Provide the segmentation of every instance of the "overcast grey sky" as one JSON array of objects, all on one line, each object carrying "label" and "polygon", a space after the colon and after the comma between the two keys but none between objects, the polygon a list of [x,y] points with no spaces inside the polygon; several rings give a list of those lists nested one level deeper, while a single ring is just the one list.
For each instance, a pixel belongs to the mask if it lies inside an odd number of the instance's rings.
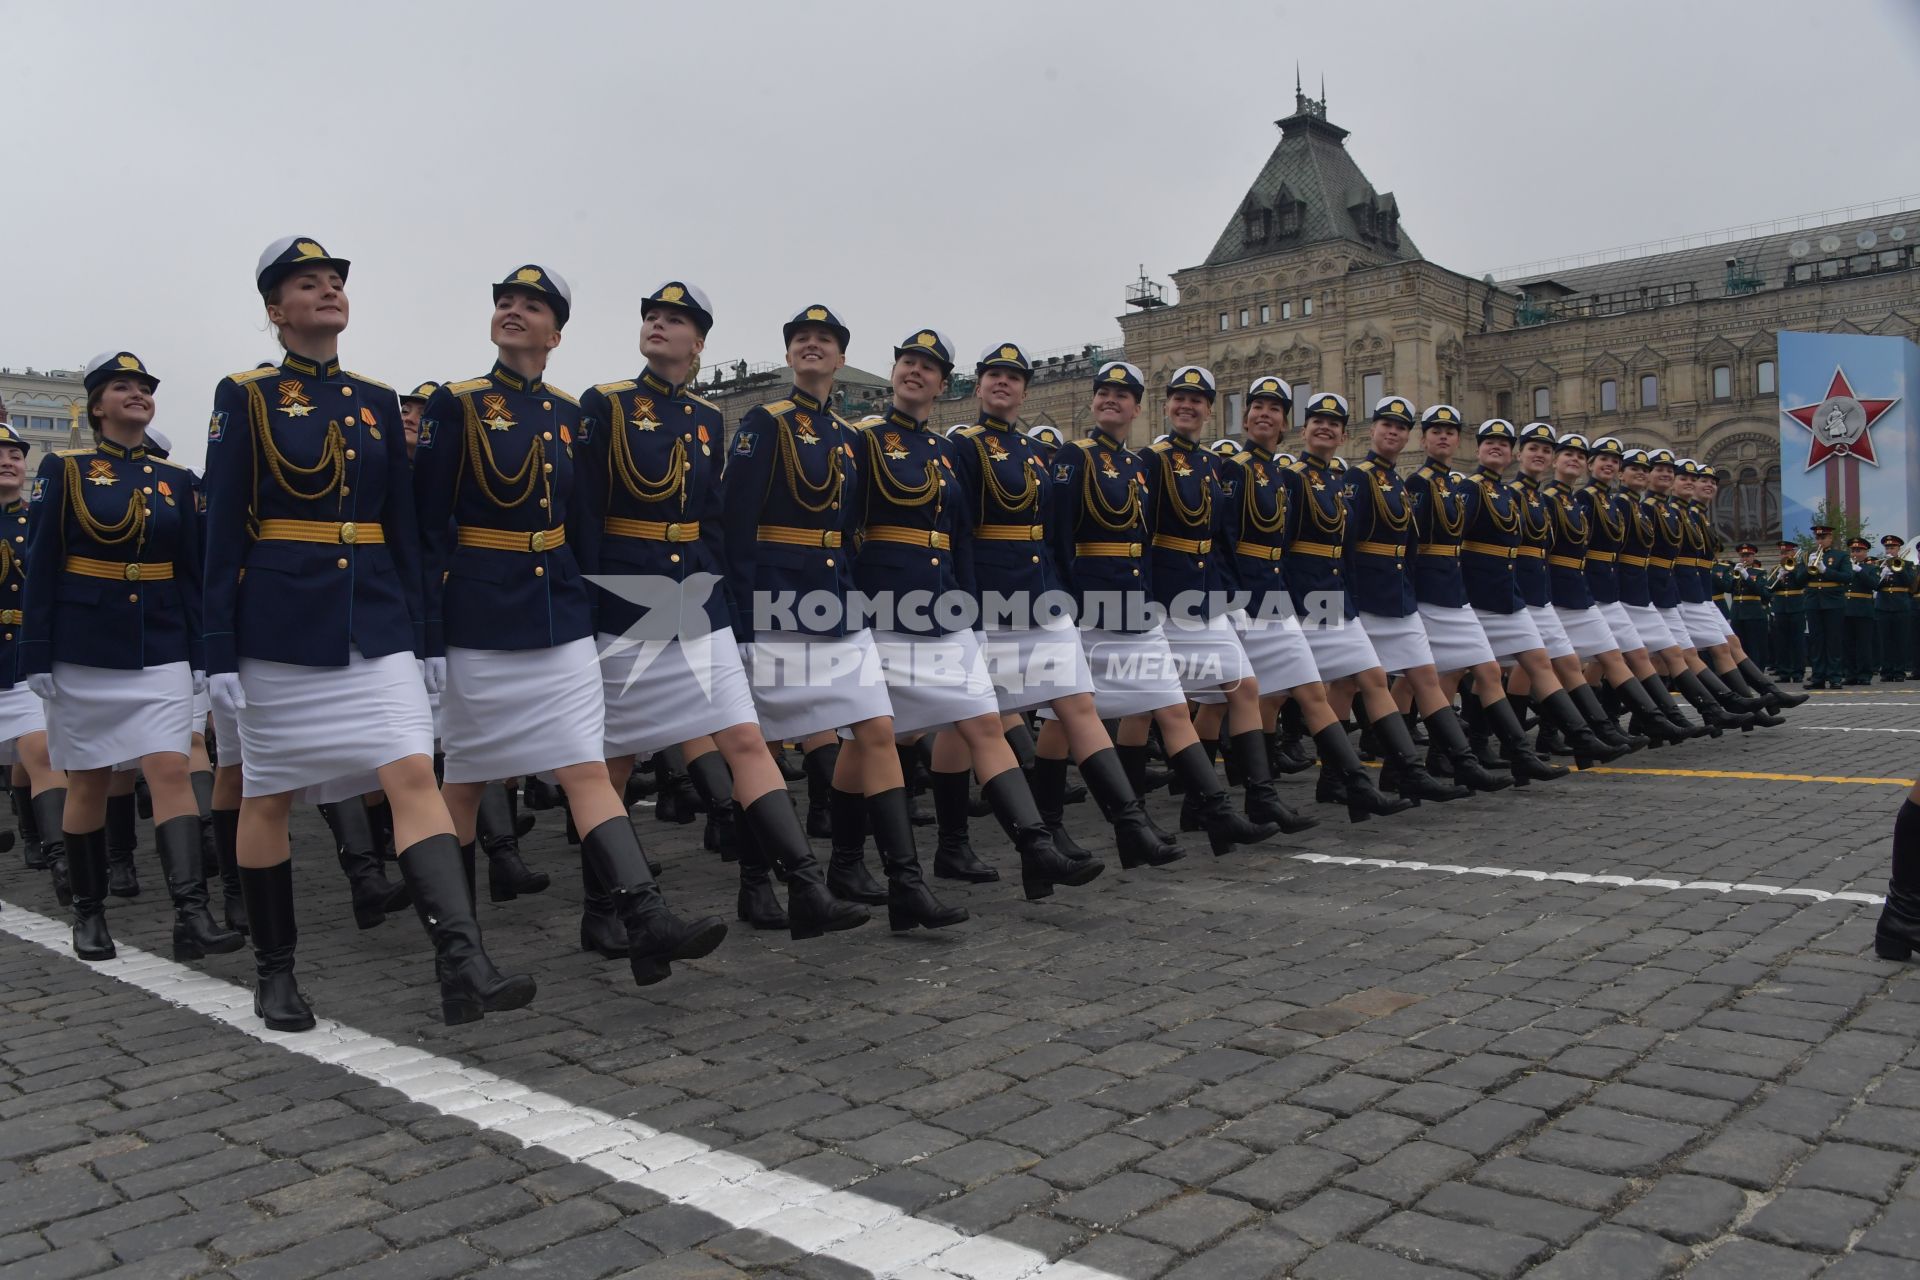
[{"label": "overcast grey sky", "polygon": [[804,303],[829,301],[853,328],[852,363],[883,371],[894,339],[926,323],[949,331],[965,355],[1006,338],[1044,349],[1111,337],[1138,263],[1157,279],[1202,260],[1277,138],[1272,121],[1291,112],[1296,58],[1372,182],[1398,196],[1404,225],[1429,259],[1464,272],[1920,192],[1920,24],[1914,0],[1390,3],[730,3],[277,3],[0,1],[8,64],[0,106],[6,304],[0,308],[0,365],[74,368],[102,347],[135,349],[162,378],[159,422],[193,461],[216,378],[276,353],[250,280],[259,249],[280,234],[312,235],[353,263],[346,366],[396,385],[474,375],[490,365],[488,283],[528,260],[559,270],[575,287],[575,310],[550,378],[573,391],[635,371],[636,296],[669,274],[706,287],[718,316],[706,359],[779,360],[778,324]]}]

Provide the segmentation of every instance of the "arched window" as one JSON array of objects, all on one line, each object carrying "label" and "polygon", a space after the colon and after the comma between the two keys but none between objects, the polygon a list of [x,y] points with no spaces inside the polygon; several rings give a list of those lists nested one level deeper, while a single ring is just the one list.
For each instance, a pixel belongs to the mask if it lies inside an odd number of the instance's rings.
[{"label": "arched window", "polygon": [[1781,473],[1778,464],[1769,464],[1764,471],[1756,464],[1748,463],[1740,466],[1734,473],[1733,483],[1722,487],[1715,498],[1714,517],[1716,528],[1731,543],[1746,541],[1762,546],[1779,536],[1781,516]]},{"label": "arched window", "polygon": [[1774,360],[1761,360],[1756,366],[1756,394],[1767,395],[1776,394],[1776,366]]}]

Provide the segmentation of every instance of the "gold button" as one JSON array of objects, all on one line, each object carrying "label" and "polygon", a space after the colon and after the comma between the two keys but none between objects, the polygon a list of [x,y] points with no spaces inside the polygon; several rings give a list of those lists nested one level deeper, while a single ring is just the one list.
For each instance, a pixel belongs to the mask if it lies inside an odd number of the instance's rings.
[{"label": "gold button", "polygon": [[354,544],[357,539],[357,526],[351,522],[341,524],[338,535],[340,542],[344,544]]},{"label": "gold button", "polygon": [[140,597],[136,594],[130,594],[128,598],[131,603],[138,603]]},{"label": "gold button", "polygon": [[1140,571],[1136,568],[1131,571],[1133,576],[1140,576]]},{"label": "gold button", "polygon": [[683,412],[687,415],[691,415],[693,412],[693,408],[690,404],[685,406],[684,407]]},{"label": "gold button", "polygon": [[930,563],[935,566],[940,565],[940,558],[936,556],[930,558]]},{"label": "gold button", "polygon": [[543,473],[551,473],[554,468],[552,463],[545,463],[543,466]]},{"label": "gold button", "polygon": [[827,567],[833,567],[835,563],[834,558],[828,557],[825,562]]},{"label": "gold button", "polygon": [[13,638],[13,633],[7,631],[2,638],[11,641]]},{"label": "gold button", "polygon": [[337,559],[337,567],[343,569],[347,568],[349,564],[348,559],[344,557]]},{"label": "gold button", "polygon": [[537,577],[544,576],[544,566],[535,566],[534,571],[534,575]]},{"label": "gold button", "polygon": [[546,509],[549,505],[549,500],[545,498],[539,499],[539,506]]},{"label": "gold button", "polygon": [[547,440],[552,440],[554,437],[552,431],[542,432],[542,439]]},{"label": "gold button", "polygon": [[831,504],[831,508],[836,510],[840,508],[840,504],[839,500],[834,500]]},{"label": "gold button", "polygon": [[551,401],[542,401],[542,408],[545,410],[551,410],[553,406]]},{"label": "gold button", "polygon": [[345,451],[345,458],[350,461],[356,459],[357,455],[356,451],[350,448]]},{"label": "gold button", "polygon": [[350,487],[343,484],[339,489],[339,493],[343,496],[350,494]]},{"label": "gold button", "polygon": [[341,389],[341,394],[345,397],[351,397],[353,393],[351,386],[346,386]]},{"label": "gold button", "polygon": [[139,581],[142,573],[141,565],[137,563],[127,563],[123,569],[123,578],[128,581]]},{"label": "gold button", "polygon": [[1032,563],[1040,563],[1040,557],[1038,556],[1031,557]]},{"label": "gold button", "polygon": [[150,494],[154,492],[153,486],[145,486],[142,490],[143,493]]},{"label": "gold button", "polygon": [[151,465],[145,465],[143,468],[143,472],[150,474],[152,473],[154,469]]},{"label": "gold button", "polygon": [[671,563],[679,563],[681,558],[678,553],[671,553],[669,558]]},{"label": "gold button", "polygon": [[1196,560],[1196,567],[1204,567],[1205,563],[1204,559]]}]

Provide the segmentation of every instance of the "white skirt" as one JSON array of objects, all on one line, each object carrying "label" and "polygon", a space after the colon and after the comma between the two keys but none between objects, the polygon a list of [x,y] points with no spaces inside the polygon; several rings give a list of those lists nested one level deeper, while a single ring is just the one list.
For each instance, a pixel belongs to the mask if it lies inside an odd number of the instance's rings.
[{"label": "white skirt", "polygon": [[1625,605],[1617,601],[1609,602],[1597,602],[1596,606],[1612,634],[1616,646],[1624,653],[1645,649],[1645,643]]},{"label": "white skirt", "polygon": [[1382,667],[1389,673],[1400,673],[1412,668],[1434,664],[1435,659],[1426,630],[1418,613],[1397,617],[1360,612],[1358,621],[1367,634]]},{"label": "white skirt", "polygon": [[215,763],[217,767],[239,766],[242,762],[241,739],[237,716],[222,711],[217,705],[210,708],[215,738]]},{"label": "white skirt", "polygon": [[602,633],[596,638],[605,708],[605,757],[611,758],[650,753],[741,724],[755,723],[758,717],[739,646],[729,626],[692,639],[655,640],[631,646],[612,634]]},{"label": "white skirt", "polygon": [[1695,648],[1706,648],[1724,644],[1731,633],[1729,625],[1716,606],[1710,602],[1682,602],[1678,610]]},{"label": "white skirt", "polygon": [[967,630],[937,635],[920,635],[882,630],[872,633],[893,711],[894,733],[899,736],[950,728],[958,722],[983,715],[998,717],[999,709],[995,688],[988,672],[977,633]]},{"label": "white skirt", "polygon": [[1494,660],[1494,654],[1476,612],[1468,605],[1453,607],[1423,602],[1418,605],[1419,618],[1426,632],[1435,664],[1441,672],[1463,671]]},{"label": "white skirt", "polygon": [[1673,638],[1675,644],[1684,648],[1694,647],[1688,625],[1682,615],[1680,607],[1657,607],[1657,611],[1668,632]]},{"label": "white skirt", "polygon": [[[1178,667],[1161,626],[1157,625],[1145,632],[1121,632],[1084,628],[1079,635],[1092,675],[1097,713],[1104,719],[1113,719],[1185,704],[1185,695],[1180,682]],[[1044,709],[1040,714],[1045,718],[1052,713]]]},{"label": "white skirt", "polygon": [[1573,646],[1575,654],[1584,662],[1619,648],[1614,633],[1600,607],[1575,608],[1555,606],[1555,612],[1564,633]]},{"label": "white skirt", "polygon": [[1319,682],[1320,675],[1305,634],[1296,617],[1290,614],[1280,618],[1252,618],[1243,609],[1230,615],[1263,694],[1282,693],[1300,686]]},{"label": "white skirt", "polygon": [[1626,612],[1639,638],[1641,646],[1651,651],[1659,651],[1675,647],[1678,643],[1667,627],[1659,611],[1651,606],[1631,605],[1623,604],[1622,607]]},{"label": "white skirt", "polygon": [[1094,693],[1094,684],[1078,632],[1071,619],[1056,619],[1043,626],[989,630],[982,634],[982,647],[1000,712],[1009,713],[1044,705],[1062,697]]},{"label": "white skirt", "polygon": [[1538,628],[1524,607],[1510,614],[1474,609],[1476,617],[1496,658],[1508,658],[1529,650],[1544,648]]},{"label": "white skirt", "polygon": [[[9,749],[17,738],[30,733],[43,731],[47,728],[45,710],[41,701],[21,678],[11,689],[0,691],[0,743]],[[17,760],[17,756],[12,756],[3,762],[10,764]]]},{"label": "white skirt", "polygon": [[247,705],[239,711],[238,736],[245,796],[279,795],[370,772],[413,755],[432,756],[432,723],[425,689],[413,654],[407,650],[370,660],[353,650],[347,667],[313,667],[243,658],[238,666]]},{"label": "white skirt", "polygon": [[797,741],[816,733],[834,730],[892,714],[892,703],[871,630],[864,629],[844,637],[812,636],[796,632],[760,632],[740,651],[765,741]]},{"label": "white skirt", "polygon": [[194,694],[192,698],[191,719],[191,733],[204,736],[211,711],[211,699],[204,687],[201,692]]},{"label": "white skirt", "polygon": [[1551,605],[1545,606],[1528,605],[1525,610],[1533,622],[1550,659],[1576,656],[1576,648],[1561,624],[1559,617]]},{"label": "white skirt", "polygon": [[1182,688],[1190,695],[1216,692],[1234,687],[1254,674],[1240,639],[1228,617],[1223,614],[1204,621],[1168,621],[1161,626],[1175,660]]},{"label": "white skirt", "polygon": [[602,760],[606,734],[600,667],[593,637],[587,636],[557,646],[523,650],[486,650],[449,646],[443,704],[444,781],[451,784],[481,782]]},{"label": "white skirt", "polygon": [[53,669],[55,696],[44,709],[52,767],[62,771],[131,767],[146,755],[163,752],[189,754],[192,699],[192,674],[185,661],[134,670],[118,670],[55,662]]},{"label": "white skirt", "polygon": [[1336,618],[1324,625],[1303,626],[1302,630],[1322,681],[1331,681],[1380,665],[1380,661],[1364,629],[1357,620]]}]

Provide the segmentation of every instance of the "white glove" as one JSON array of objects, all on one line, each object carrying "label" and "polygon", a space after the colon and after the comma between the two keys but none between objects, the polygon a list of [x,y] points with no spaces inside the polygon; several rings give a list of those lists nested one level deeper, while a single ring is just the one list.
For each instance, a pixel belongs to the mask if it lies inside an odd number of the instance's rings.
[{"label": "white glove", "polygon": [[43,701],[50,701],[54,695],[54,680],[51,673],[38,673],[27,676],[27,683],[30,690]]},{"label": "white glove", "polygon": [[192,691],[194,695],[198,696],[206,692],[208,681],[207,675],[204,671],[194,670],[192,674]]},{"label": "white glove", "polygon": [[447,672],[447,659],[443,656],[421,659],[422,676],[427,692],[431,695],[439,695],[444,692]]},{"label": "white glove", "polygon": [[237,672],[216,673],[208,678],[208,690],[212,706],[224,715],[232,716],[247,705],[241,680]]}]

